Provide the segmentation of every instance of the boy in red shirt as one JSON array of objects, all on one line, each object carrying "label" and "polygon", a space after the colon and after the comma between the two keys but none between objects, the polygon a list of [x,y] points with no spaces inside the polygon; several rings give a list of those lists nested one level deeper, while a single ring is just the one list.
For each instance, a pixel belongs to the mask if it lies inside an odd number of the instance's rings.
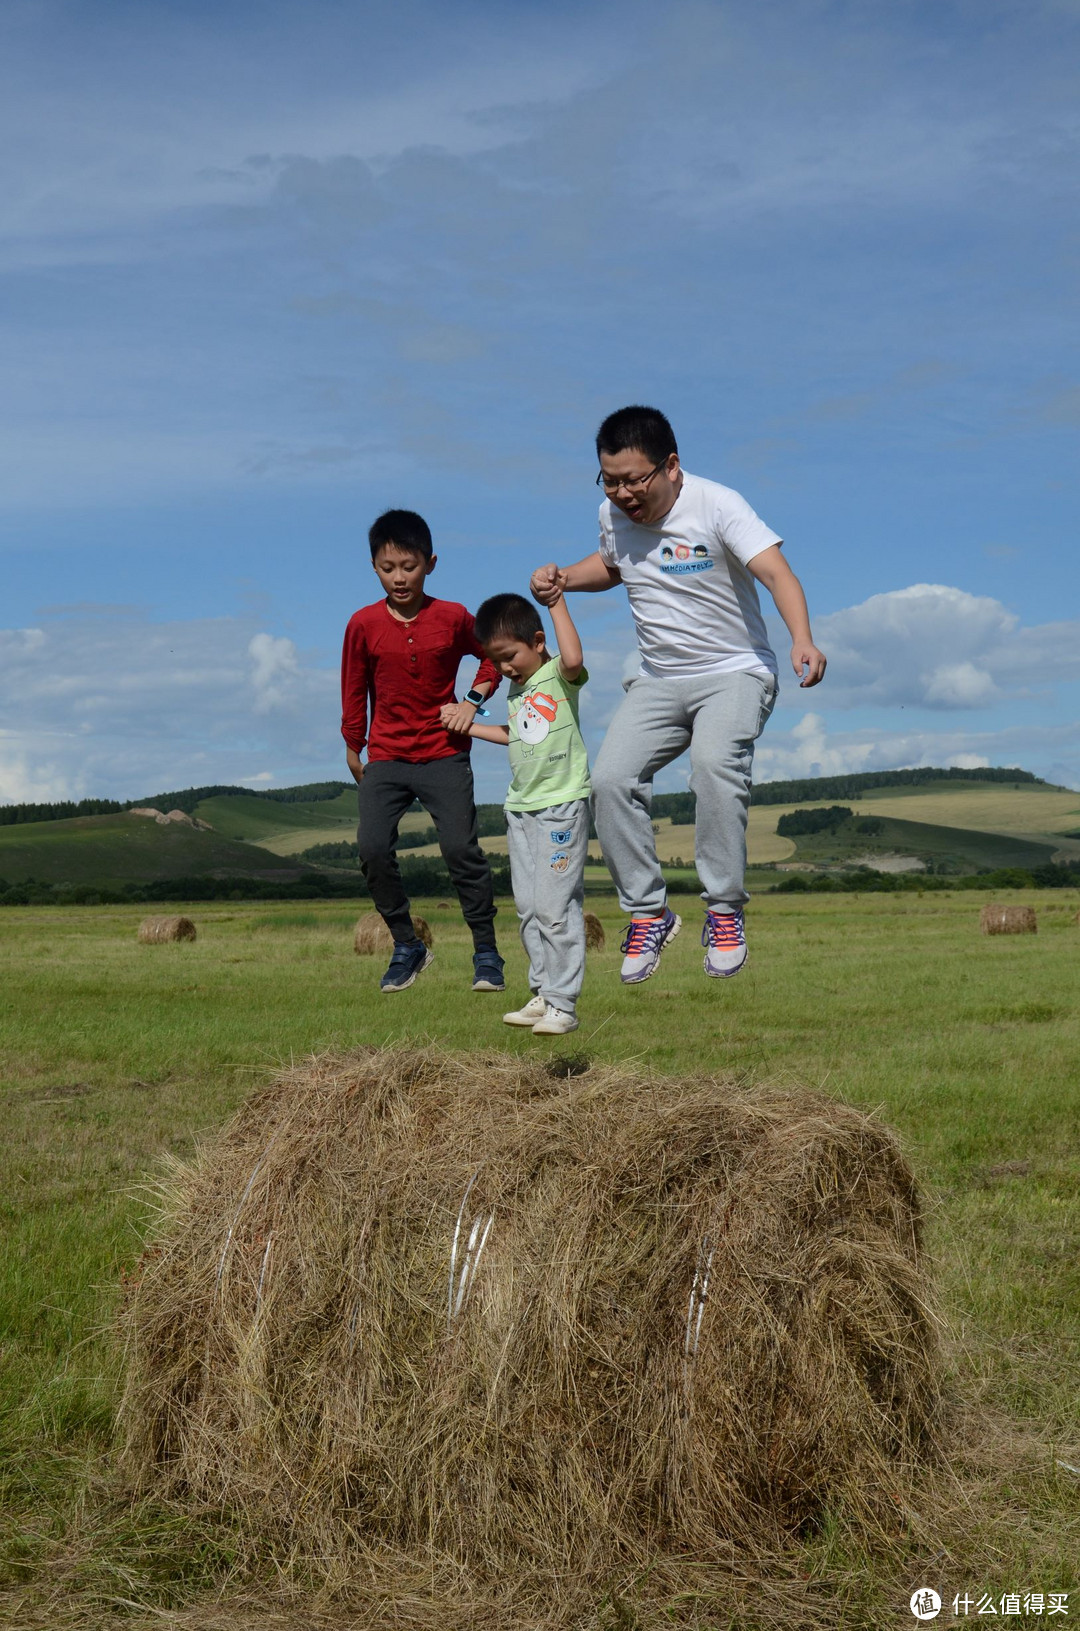
[{"label": "boy in red shirt", "polygon": [[[433,957],[416,935],[395,852],[400,818],[417,798],[436,826],[440,847],[474,940],[474,991],[504,991],[503,963],[495,941],[493,891],[489,863],[479,847],[468,731],[481,704],[499,683],[499,675],[474,636],[472,615],[460,604],[433,599],[425,591],[425,581],[436,565],[430,530],[419,514],[393,509],[379,517],[368,532],[373,567],[385,592],[383,599],[356,612],[346,628],[342,659],[342,727],[348,766],[359,787],[358,853],[373,902],[393,936],[394,950],[380,988],[389,994],[408,988]],[[469,654],[481,659],[473,686],[460,704],[454,700],[458,664]],[[439,717],[444,704],[454,705],[445,725]],[[367,743],[367,767],[359,756]]]}]

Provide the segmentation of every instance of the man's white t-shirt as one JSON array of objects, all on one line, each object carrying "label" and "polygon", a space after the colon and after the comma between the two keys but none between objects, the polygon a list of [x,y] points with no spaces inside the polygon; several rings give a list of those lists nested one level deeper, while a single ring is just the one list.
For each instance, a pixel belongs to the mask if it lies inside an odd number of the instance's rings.
[{"label": "man's white t-shirt", "polygon": [[746,564],[764,549],[782,542],[736,491],[683,471],[683,485],[671,510],[655,525],[632,522],[607,499],[601,504],[599,553],[606,564],[617,569],[628,593],[642,659],[642,674],[658,678],[747,670],[776,677],[778,669],[761,614],[756,582]]}]

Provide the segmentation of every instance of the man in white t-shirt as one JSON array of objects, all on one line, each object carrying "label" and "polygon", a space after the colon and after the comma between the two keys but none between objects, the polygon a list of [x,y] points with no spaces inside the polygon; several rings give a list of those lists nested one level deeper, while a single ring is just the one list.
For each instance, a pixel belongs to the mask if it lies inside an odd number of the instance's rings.
[{"label": "man in white t-shirt", "polygon": [[609,415],[595,440],[605,498],[600,508],[599,550],[567,568],[548,563],[532,575],[532,592],[545,605],[564,591],[604,591],[622,582],[628,591],[642,663],[616,712],[593,769],[595,820],[603,851],[631,921],[623,948],[622,982],[639,984],[656,970],[662,949],[678,932],[682,921],[669,907],[650,820],[654,774],[689,747],[696,806],[695,855],[706,911],[702,940],[706,975],[723,978],[739,971],[747,956],[743,916],[747,826],[753,747],[776,701],[777,667],[759,607],[757,582],[767,586],[792,638],[791,663],[803,687],[816,685],[825,674],[826,656],[813,644],[805,596],[781,552],[782,541],[735,491],[681,470],[675,436],[663,413],[635,405]]}]

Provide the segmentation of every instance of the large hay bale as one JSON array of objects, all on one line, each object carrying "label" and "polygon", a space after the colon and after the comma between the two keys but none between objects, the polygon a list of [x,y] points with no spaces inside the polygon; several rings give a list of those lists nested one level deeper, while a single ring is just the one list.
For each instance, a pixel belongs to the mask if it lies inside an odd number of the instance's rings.
[{"label": "large hay bale", "polygon": [[912,1521],[907,1482],[934,1438],[938,1393],[936,1348],[920,1261],[920,1208],[912,1175],[889,1131],[860,1112],[807,1093],[754,1091],[719,1081],[645,1081],[612,1066],[567,1078],[510,1056],[393,1049],[314,1059],[253,1096],[194,1165],[181,1167],[163,1184],[163,1222],[124,1313],[128,1370],[122,1409],[128,1487],[231,1514],[250,1556],[289,1555],[328,1577],[365,1579],[374,1595],[381,1570],[456,1568],[483,1580],[546,1579],[549,1603],[575,1582],[610,1582],[611,1570],[663,1564],[697,1587],[701,1569],[830,1517],[857,1530]]},{"label": "large hay bale", "polygon": [[988,903],[982,907],[980,915],[980,928],[982,933],[990,935],[1005,934],[1033,933],[1037,932],[1037,921],[1035,909],[1030,906],[1007,905]]},{"label": "large hay bale", "polygon": [[586,950],[603,950],[605,945],[605,931],[599,918],[594,913],[586,911],[584,915],[584,919],[586,935]]},{"label": "large hay bale", "polygon": [[137,934],[138,943],[156,943],[178,941],[194,941],[197,936],[196,926],[187,916],[153,916],[145,919],[140,923]]},{"label": "large hay bale", "polygon": [[[390,932],[381,916],[376,912],[367,912],[358,919],[354,931],[354,952],[360,955],[387,955],[392,951],[393,941]],[[432,948],[432,934],[429,924],[421,916],[413,915],[412,920],[415,933],[428,949]]]}]

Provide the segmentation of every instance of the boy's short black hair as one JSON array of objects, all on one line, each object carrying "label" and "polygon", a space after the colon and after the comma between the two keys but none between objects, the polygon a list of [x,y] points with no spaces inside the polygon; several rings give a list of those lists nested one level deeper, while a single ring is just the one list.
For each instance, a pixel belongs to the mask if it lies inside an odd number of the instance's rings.
[{"label": "boy's short black hair", "polygon": [[415,512],[401,509],[391,509],[380,515],[372,525],[368,534],[372,560],[384,544],[391,543],[401,549],[421,556],[426,560],[430,560],[433,553],[433,544],[430,529],[422,517]]},{"label": "boy's short black hair", "polygon": [[641,405],[630,405],[614,412],[603,421],[596,435],[596,448],[598,457],[602,454],[612,455],[631,449],[640,450],[654,465],[679,451],[671,425],[664,414],[653,408]]},{"label": "boy's short black hair", "polygon": [[509,638],[528,644],[532,643],[537,632],[543,632],[544,625],[537,608],[531,601],[517,593],[504,593],[490,597],[483,602],[475,614],[474,631],[477,639],[483,646],[499,638]]}]

